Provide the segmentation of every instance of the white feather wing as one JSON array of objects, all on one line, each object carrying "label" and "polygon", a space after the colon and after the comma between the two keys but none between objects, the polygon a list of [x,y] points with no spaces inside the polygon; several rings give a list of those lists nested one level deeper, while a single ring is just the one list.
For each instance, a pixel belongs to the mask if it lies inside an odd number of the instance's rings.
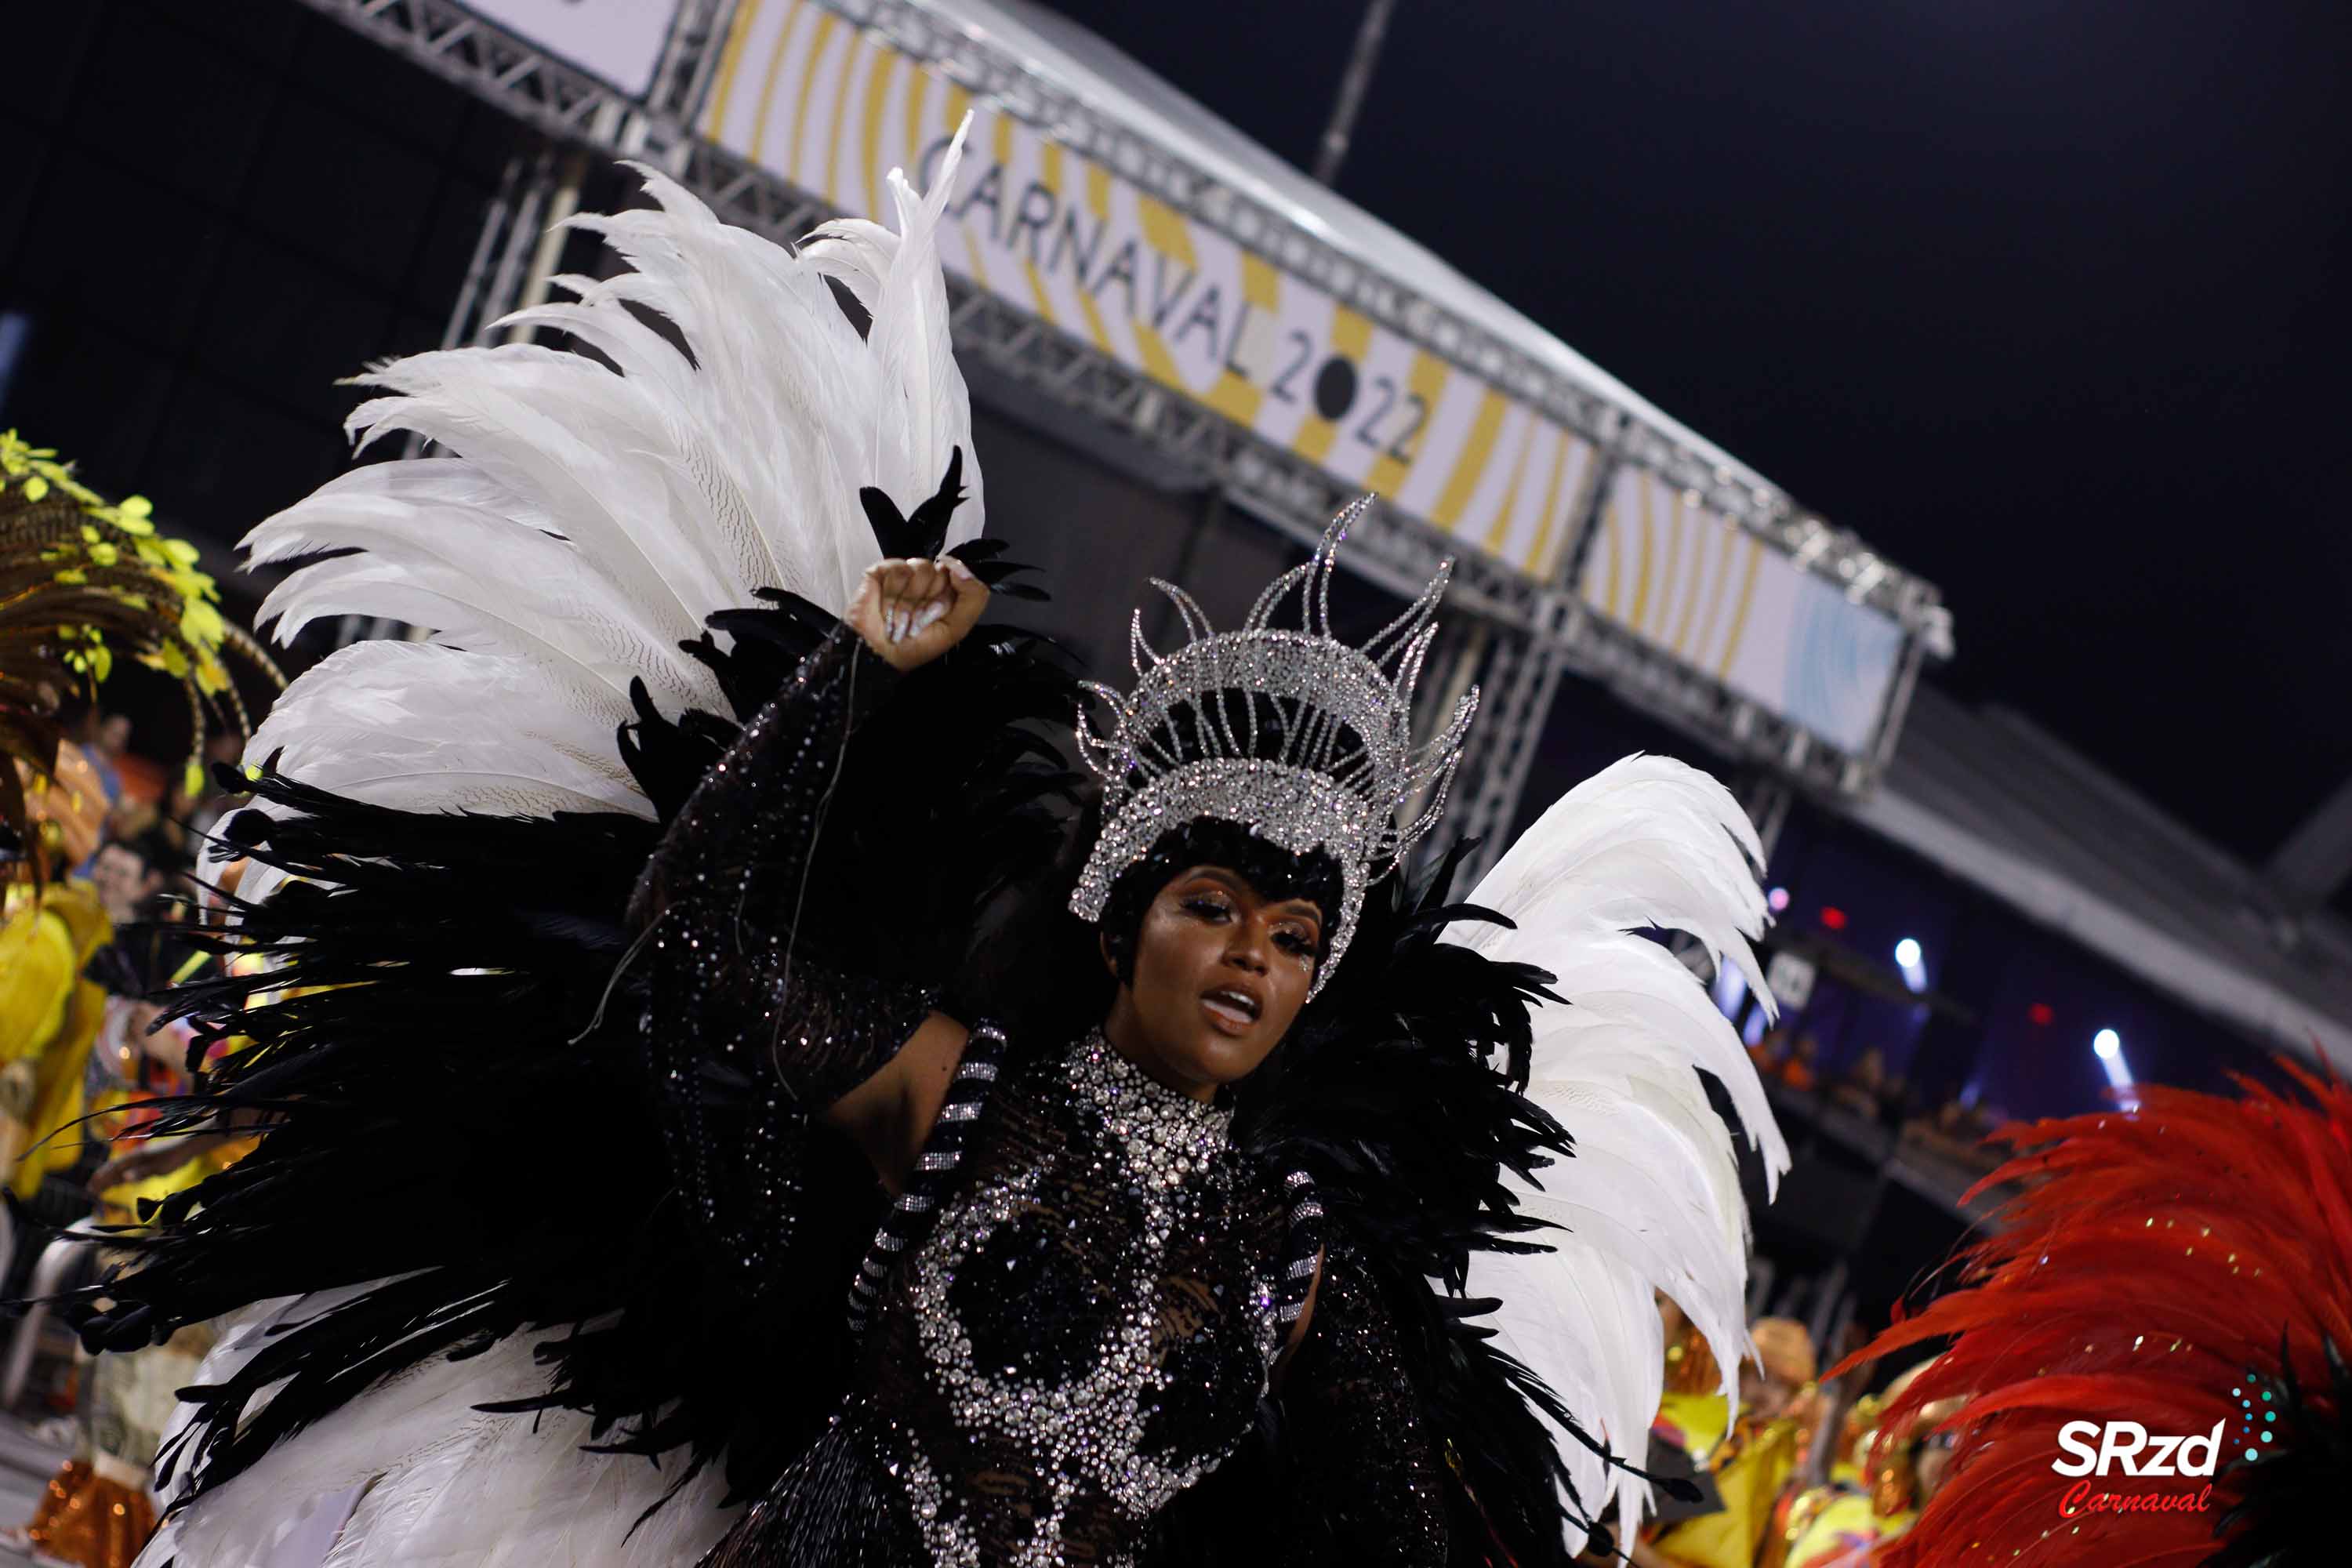
[{"label": "white feather wing", "polygon": [[[1664,1343],[1653,1292],[1670,1296],[1710,1340],[1733,1396],[1737,1364],[1751,1349],[1744,1320],[1748,1230],[1730,1128],[1711,1108],[1698,1068],[1721,1079],[1773,1184],[1790,1161],[1759,1081],[1737,1036],[1689,970],[1644,930],[1685,931],[1767,994],[1748,941],[1761,931],[1767,910],[1753,870],[1761,848],[1737,801],[1714,779],[1669,759],[1635,755],[1597,774],[1559,800],[1508,852],[1469,898],[1517,921],[1517,929],[1474,928],[1462,940],[1493,958],[1531,963],[1552,973],[1568,1005],[1537,1009],[1529,1096],[1563,1123],[1576,1154],[1544,1172],[1540,1187],[1512,1182],[1527,1212],[1559,1226],[1550,1253],[1475,1256],[1469,1293],[1500,1298],[1497,1343],[1539,1373],[1592,1435],[1621,1458],[1639,1465],[1662,1391]],[[1651,1502],[1649,1487],[1563,1435],[1559,1447],[1580,1500],[1597,1514],[1614,1497],[1622,1521],[1636,1520]]]},{"label": "white feather wing", "polygon": [[[350,471],[257,527],[246,542],[257,563],[299,563],[264,605],[284,639],[321,616],[387,617],[427,629],[431,648],[339,654],[299,679],[247,750],[305,781],[371,802],[416,810],[650,810],[621,766],[614,740],[635,678],[665,713],[722,706],[715,681],[680,649],[716,611],[751,605],[760,587],[783,588],[839,614],[878,552],[857,491],[877,485],[906,513],[929,498],[959,447],[969,493],[950,542],[975,536],[982,522],[967,393],[950,350],[946,299],[934,237],[956,159],[952,152],[928,198],[892,180],[900,232],[798,253],[719,222],[705,205],[657,173],[642,171],[656,208],[570,221],[602,237],[632,268],[611,280],[558,279],[575,298],[519,312],[510,320],[568,331],[604,358],[522,343],[430,353],[390,363],[364,379],[383,393],[352,416],[362,447],[399,429],[428,436],[444,455],[376,464]],[[855,255],[873,324],[861,338],[827,282]]]},{"label": "white feather wing", "polygon": [[[430,1360],[356,1396],[174,1518],[140,1562],[174,1561],[184,1568],[292,1568],[289,1537],[314,1539],[318,1547],[298,1558],[301,1568],[521,1568],[553,1563],[592,1568],[697,1562],[733,1521],[717,1468],[708,1470],[639,1526],[638,1521],[673,1485],[685,1461],[677,1454],[657,1466],[639,1457],[589,1453],[589,1419],[577,1414],[498,1415],[475,1408],[482,1403],[534,1394],[546,1381],[524,1333],[465,1361]],[[254,1352],[278,1326],[317,1313],[344,1293],[265,1304],[228,1328],[195,1379],[209,1383]]]}]

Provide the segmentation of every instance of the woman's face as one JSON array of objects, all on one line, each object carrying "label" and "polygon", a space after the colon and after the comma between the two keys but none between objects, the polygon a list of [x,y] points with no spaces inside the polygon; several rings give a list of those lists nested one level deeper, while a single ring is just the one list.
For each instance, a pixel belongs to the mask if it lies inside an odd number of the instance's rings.
[{"label": "woman's face", "polygon": [[1255,1069],[1288,1033],[1311,989],[1323,939],[1321,909],[1308,899],[1265,900],[1237,872],[1203,864],[1181,872],[1160,891],[1142,917],[1130,981],[1121,986],[1104,1029],[1111,1045],[1162,1084],[1203,1100]]}]

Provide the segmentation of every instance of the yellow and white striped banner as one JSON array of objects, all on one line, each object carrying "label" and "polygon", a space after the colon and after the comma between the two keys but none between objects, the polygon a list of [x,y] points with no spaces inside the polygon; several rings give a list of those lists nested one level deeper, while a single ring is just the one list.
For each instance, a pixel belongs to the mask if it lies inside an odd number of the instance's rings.
[{"label": "yellow and white striped banner", "polygon": [[1643,470],[1625,467],[1618,471],[1581,582],[1580,594],[1587,603],[1650,642],[1722,680],[1727,679],[1739,654],[1767,547],[1760,539],[1699,504],[1696,497]]},{"label": "yellow and white striped banner", "polygon": [[1883,615],[1850,602],[1831,584],[1655,474],[1626,466],[1618,470],[1576,591],[1586,604],[1646,641],[1851,753],[1867,746],[1884,707],[1901,651],[1902,627]]},{"label": "yellow and white striped banner", "polygon": [[1546,582],[1556,577],[1597,468],[1593,446],[1553,420],[1172,209],[1013,117],[971,100],[970,92],[814,0],[740,0],[699,129],[706,136],[847,213],[881,216],[888,170],[902,166],[921,186],[967,109],[978,110],[942,244],[946,265],[995,294],[1335,475]]}]

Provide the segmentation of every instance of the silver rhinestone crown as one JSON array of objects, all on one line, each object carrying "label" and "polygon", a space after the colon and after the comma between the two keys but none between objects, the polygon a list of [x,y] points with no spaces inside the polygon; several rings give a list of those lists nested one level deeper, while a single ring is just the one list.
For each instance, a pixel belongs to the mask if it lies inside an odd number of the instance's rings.
[{"label": "silver rhinestone crown", "polygon": [[[1471,689],[1435,735],[1416,748],[1411,738],[1412,693],[1437,628],[1433,615],[1452,574],[1448,561],[1406,612],[1357,648],[1338,640],[1329,630],[1329,587],[1338,546],[1371,501],[1367,496],[1335,517],[1310,562],[1276,578],[1257,599],[1239,630],[1214,634],[1197,603],[1179,586],[1153,580],[1177,608],[1189,641],[1164,658],[1145,644],[1139,610],[1129,635],[1137,683],[1128,694],[1092,681],[1085,689],[1111,706],[1115,721],[1106,737],[1081,712],[1076,729],[1082,755],[1105,782],[1104,823],[1070,903],[1081,919],[1098,921],[1118,877],[1148,856],[1163,831],[1208,816],[1231,821],[1290,854],[1329,853],[1342,870],[1342,904],[1318,973],[1317,990],[1336,969],[1349,942],[1369,887],[1395,867],[1440,815],[1479,695]],[[1295,602],[1296,626],[1274,624]]]}]

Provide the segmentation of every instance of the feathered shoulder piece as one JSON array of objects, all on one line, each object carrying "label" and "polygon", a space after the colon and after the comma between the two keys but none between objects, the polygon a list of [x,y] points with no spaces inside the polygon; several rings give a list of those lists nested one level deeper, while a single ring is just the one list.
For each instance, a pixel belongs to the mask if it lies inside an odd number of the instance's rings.
[{"label": "feathered shoulder piece", "polygon": [[[1499,1299],[1495,1342],[1537,1373],[1575,1420],[1556,1423],[1573,1493],[1596,1515],[1613,1506],[1619,1525],[1632,1527],[1652,1502],[1649,1480],[1636,1470],[1662,1393],[1665,1351],[1657,1296],[1671,1298],[1706,1340],[1732,1397],[1738,1363],[1754,1352],[1745,1325],[1748,1228],[1734,1143],[1742,1137],[1759,1152],[1769,1188],[1790,1160],[1750,1060],[1693,971],[1657,936],[1679,932],[1694,954],[1733,966],[1770,1004],[1750,942],[1766,921],[1759,842],[1747,816],[1721,783],[1674,759],[1637,755],[1622,760],[1570,790],[1522,835],[1473,893],[1471,902],[1509,917],[1510,923],[1463,926],[1454,939],[1488,958],[1538,967],[1559,1000],[1537,1005],[1530,1021],[1527,1093],[1572,1140],[1575,1157],[1528,1176],[1506,1174],[1519,1213],[1544,1223],[1542,1252],[1482,1251],[1471,1260],[1471,1294]],[[1706,1079],[1720,1083],[1732,1114],[1718,1113]]]},{"label": "feathered shoulder piece", "polygon": [[2352,1467],[2352,1089],[2282,1061],[2291,1089],[2283,1093],[2242,1079],[2237,1098],[2144,1087],[2136,1108],[2002,1129],[2014,1156],[1977,1188],[2021,1187],[1991,1217],[1992,1234],[1959,1257],[1962,1287],[1892,1328],[1853,1360],[1948,1337],[1952,1346],[1906,1389],[1890,1416],[1962,1394],[1950,1478],[1886,1561],[1899,1568],[2101,1563],[2238,1568],[2343,1562],[2342,1491]]},{"label": "feathered shoulder piece", "polygon": [[197,569],[194,547],[156,533],[147,500],[134,496],[111,503],[80,482],[52,449],[35,447],[7,430],[0,433],[0,828],[20,837],[28,830],[25,784],[50,776],[61,738],[52,715],[67,694],[106,679],[119,652],[183,680],[190,696],[199,754],[205,728],[205,698],[236,699],[220,653],[233,635],[217,610],[214,582]]},{"label": "feathered shoulder piece", "polygon": [[[1234,1137],[1270,1169],[1308,1173],[1333,1228],[1365,1263],[1402,1334],[1399,1355],[1446,1447],[1448,1504],[1461,1538],[1486,1543],[1488,1562],[1557,1563],[1607,1538],[1599,1522],[1635,1523],[1652,1494],[1641,1464],[1665,1363],[1656,1292],[1676,1300],[1727,1370],[1749,1349],[1743,1319],[1747,1226],[1732,1143],[1744,1132],[1775,1177],[1789,1161],[1748,1058],[1691,971],[1649,932],[1676,930],[1763,988],[1748,942],[1765,919],[1754,830],[1722,784],[1676,762],[1635,756],[1605,770],[1555,804],[1465,899],[1451,891],[1460,851],[1418,884],[1395,875],[1371,889],[1354,946],[1283,1049],[1244,1090]],[[1711,1105],[1702,1072],[1722,1081],[1740,1123],[1734,1128]],[[1204,1510],[1231,1500],[1223,1473],[1199,1500]]]}]

